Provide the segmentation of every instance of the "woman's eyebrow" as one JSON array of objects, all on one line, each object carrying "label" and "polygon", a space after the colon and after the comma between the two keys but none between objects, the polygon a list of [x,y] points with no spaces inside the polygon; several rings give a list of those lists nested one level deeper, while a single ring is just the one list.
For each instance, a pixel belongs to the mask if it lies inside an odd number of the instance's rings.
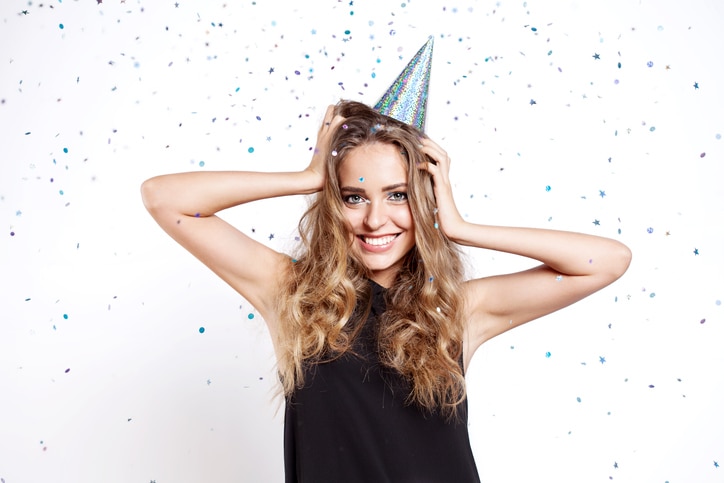
[{"label": "woman's eyebrow", "polygon": [[401,182],[403,183],[398,183],[384,187],[382,189],[383,193],[385,191],[391,191],[401,187],[407,188],[407,183]]},{"label": "woman's eyebrow", "polygon": [[344,192],[360,194],[365,194],[366,192],[363,188],[355,187],[344,187],[344,186],[340,188],[340,191]]},{"label": "woman's eyebrow", "polygon": [[[360,194],[366,194],[366,189],[354,186],[344,186],[339,188],[341,192]],[[380,192],[386,192],[394,190],[402,187],[406,188],[408,183],[402,182],[401,183],[397,183],[381,188]]]}]

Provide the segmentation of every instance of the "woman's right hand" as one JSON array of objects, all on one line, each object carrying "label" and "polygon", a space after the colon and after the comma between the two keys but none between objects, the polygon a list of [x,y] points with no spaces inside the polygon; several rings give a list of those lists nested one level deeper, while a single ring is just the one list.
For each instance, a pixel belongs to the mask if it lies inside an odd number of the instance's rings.
[{"label": "woman's right hand", "polygon": [[313,175],[317,181],[315,183],[321,190],[324,185],[326,173],[326,161],[329,155],[332,136],[340,124],[345,120],[341,115],[335,115],[335,105],[330,105],[327,109],[322,123],[318,132],[316,144],[311,162],[305,171]]}]

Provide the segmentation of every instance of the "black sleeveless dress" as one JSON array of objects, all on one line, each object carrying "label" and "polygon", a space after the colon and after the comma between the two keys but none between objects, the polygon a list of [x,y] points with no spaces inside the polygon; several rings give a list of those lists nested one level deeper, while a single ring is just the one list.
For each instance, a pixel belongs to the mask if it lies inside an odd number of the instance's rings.
[{"label": "black sleeveless dress", "polygon": [[355,354],[346,354],[332,361],[317,364],[308,368],[304,387],[295,391],[286,401],[284,442],[286,482],[312,483],[343,482],[405,483],[438,482],[468,483],[480,481],[470,445],[467,427],[467,402],[459,405],[459,418],[449,423],[444,417],[405,403],[410,387],[398,373],[382,366],[376,354],[377,317],[385,311],[384,288],[372,282],[372,305],[369,316],[356,338],[353,347]]}]

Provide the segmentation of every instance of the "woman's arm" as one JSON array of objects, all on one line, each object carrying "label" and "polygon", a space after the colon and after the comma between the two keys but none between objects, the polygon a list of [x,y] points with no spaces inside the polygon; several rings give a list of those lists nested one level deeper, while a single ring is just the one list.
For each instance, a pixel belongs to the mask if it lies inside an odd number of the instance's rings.
[{"label": "woman's arm", "polygon": [[466,283],[466,308],[469,321],[468,339],[470,354],[483,342],[505,331],[569,305],[597,291],[616,280],[626,271],[631,259],[631,252],[626,246],[615,240],[590,235],[552,230],[478,225],[467,222],[461,217],[454,204],[449,177],[449,156],[430,139],[423,139],[423,151],[436,162],[420,167],[432,173],[438,209],[438,222],[445,235],[459,244],[516,254],[540,261],[543,265],[521,272],[472,280]]},{"label": "woman's arm", "polygon": [[308,167],[304,171],[283,173],[241,172],[198,172],[164,175],[152,178],[144,182],[141,189],[144,204],[152,216],[167,233],[244,297],[258,310],[273,330],[272,321],[276,318],[273,312],[278,282],[288,258],[249,237],[217,216],[217,212],[235,206],[257,200],[284,196],[313,193],[321,189],[324,179],[324,162],[330,134],[341,120],[333,118],[333,111],[330,106],[318,135],[317,148]]}]

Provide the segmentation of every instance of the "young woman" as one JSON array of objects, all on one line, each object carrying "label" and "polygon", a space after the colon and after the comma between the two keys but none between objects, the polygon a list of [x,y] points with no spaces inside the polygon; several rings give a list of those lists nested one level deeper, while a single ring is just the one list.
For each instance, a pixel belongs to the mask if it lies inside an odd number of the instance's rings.
[{"label": "young woman", "polygon": [[[419,131],[357,102],[344,101],[328,108],[318,135],[317,146],[307,169],[293,173],[199,172],[160,176],[144,182],[142,190],[145,205],[161,227],[251,303],[264,318],[272,339],[286,403],[285,434],[285,461],[287,481],[462,482],[479,480],[467,433],[467,412],[464,374],[478,346],[498,334],[576,302],[621,277],[632,258],[627,247],[614,240],[581,234],[548,230],[477,225],[465,221],[456,209],[448,176],[450,161],[445,151]],[[258,243],[215,215],[221,210],[259,199],[317,193],[300,223],[301,249],[293,258]],[[457,245],[497,250],[540,260],[540,266],[522,272],[465,281]]]}]

